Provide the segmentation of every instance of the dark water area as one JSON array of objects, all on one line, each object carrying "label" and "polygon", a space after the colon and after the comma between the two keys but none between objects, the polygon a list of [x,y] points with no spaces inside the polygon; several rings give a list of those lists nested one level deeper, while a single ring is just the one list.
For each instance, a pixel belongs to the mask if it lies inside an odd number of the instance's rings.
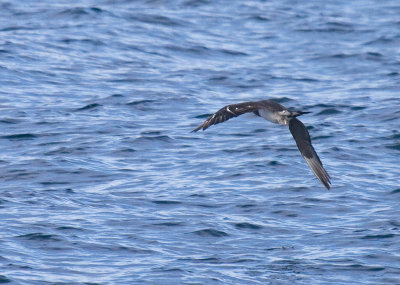
[{"label": "dark water area", "polygon": [[[202,0],[160,1],[122,1],[0,1],[0,283],[9,284],[400,284],[400,16],[400,1],[206,1]],[[212,127],[205,132],[189,133],[208,116],[229,103],[273,99],[290,108],[312,112],[300,118],[309,129],[314,146],[332,179],[332,188],[328,192],[314,176],[301,156],[287,127],[276,125],[249,114]]]}]

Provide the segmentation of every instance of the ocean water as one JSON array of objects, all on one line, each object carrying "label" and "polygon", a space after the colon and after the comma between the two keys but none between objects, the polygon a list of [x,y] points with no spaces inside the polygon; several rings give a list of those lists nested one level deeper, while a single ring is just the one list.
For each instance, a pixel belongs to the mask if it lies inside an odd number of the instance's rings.
[{"label": "ocean water", "polygon": [[[400,3],[394,0],[382,1],[278,1],[139,0],[135,1],[0,1],[0,284],[400,284]],[[253,115],[247,114],[197,133],[190,132],[208,116],[227,104],[271,98],[290,108],[312,112],[300,118],[309,130],[315,148],[332,179],[331,191],[326,190],[314,176],[301,156],[287,127],[275,125]]]}]

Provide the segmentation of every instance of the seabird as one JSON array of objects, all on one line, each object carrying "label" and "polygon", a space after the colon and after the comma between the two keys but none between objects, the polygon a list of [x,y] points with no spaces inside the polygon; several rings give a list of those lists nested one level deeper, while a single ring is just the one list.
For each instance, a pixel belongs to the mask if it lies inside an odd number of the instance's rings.
[{"label": "seabird", "polygon": [[196,132],[201,129],[205,130],[212,125],[218,124],[226,121],[234,117],[247,113],[252,112],[256,115],[261,117],[273,123],[283,125],[289,125],[289,129],[295,141],[300,152],[315,175],[327,189],[330,189],[330,176],[324,168],[321,161],[311,143],[309,132],[301,121],[296,117],[311,112],[293,111],[289,110],[280,104],[270,100],[261,100],[263,101],[250,102],[246,102],[228,105],[222,108],[205,120],[199,127],[195,128],[192,132]]}]

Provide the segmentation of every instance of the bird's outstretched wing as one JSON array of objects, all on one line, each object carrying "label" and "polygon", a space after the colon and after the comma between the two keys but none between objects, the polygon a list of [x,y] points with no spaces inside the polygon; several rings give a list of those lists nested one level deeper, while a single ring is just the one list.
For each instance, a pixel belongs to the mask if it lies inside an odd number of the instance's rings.
[{"label": "bird's outstretched wing", "polygon": [[212,115],[202,123],[199,127],[195,128],[192,132],[196,132],[201,129],[204,131],[205,130],[212,125],[218,124],[228,120],[234,117],[236,117],[245,113],[252,112],[257,112],[257,111],[259,107],[259,102],[243,102],[245,103],[234,104],[228,105],[222,108]]},{"label": "bird's outstretched wing", "polygon": [[322,163],[319,158],[312,145],[311,142],[310,136],[306,128],[303,123],[296,118],[292,118],[289,123],[289,128],[296,143],[302,155],[313,172],[316,176],[322,183],[327,189],[330,189],[330,177],[326,170],[323,167]]}]

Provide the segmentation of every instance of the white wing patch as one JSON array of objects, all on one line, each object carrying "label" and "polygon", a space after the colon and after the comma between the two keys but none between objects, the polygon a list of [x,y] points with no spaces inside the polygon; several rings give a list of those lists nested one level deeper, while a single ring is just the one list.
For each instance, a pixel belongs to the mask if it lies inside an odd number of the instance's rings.
[{"label": "white wing patch", "polygon": [[[229,109],[229,106],[227,106],[226,110],[230,113],[234,115],[237,115]],[[237,108],[236,109],[237,111]]]}]

